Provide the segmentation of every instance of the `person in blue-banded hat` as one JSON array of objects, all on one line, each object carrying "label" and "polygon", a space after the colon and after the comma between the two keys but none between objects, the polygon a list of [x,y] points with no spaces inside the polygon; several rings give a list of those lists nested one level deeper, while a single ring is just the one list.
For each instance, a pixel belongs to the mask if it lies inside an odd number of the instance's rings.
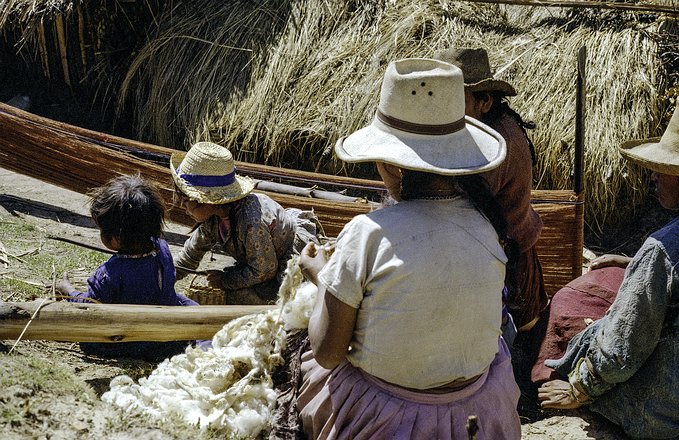
[{"label": "person in blue-banded hat", "polygon": [[170,165],[178,201],[197,224],[175,260],[178,280],[188,273],[182,269],[196,269],[206,253],[216,246],[229,256],[235,259],[235,265],[219,270],[208,271],[208,285],[225,290],[225,304],[265,304],[275,302],[278,290],[283,277],[288,259],[295,253],[299,253],[308,242],[318,243],[317,234],[321,233],[320,224],[313,213],[292,208],[285,209],[266,195],[253,193],[254,183],[249,177],[237,175],[233,158],[228,148],[209,142],[197,142],[187,153],[173,153]]}]

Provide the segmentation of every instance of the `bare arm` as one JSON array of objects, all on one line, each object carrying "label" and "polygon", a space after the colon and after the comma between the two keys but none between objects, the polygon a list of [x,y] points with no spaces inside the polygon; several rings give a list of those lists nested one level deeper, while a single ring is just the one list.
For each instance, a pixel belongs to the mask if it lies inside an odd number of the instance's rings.
[{"label": "bare arm", "polygon": [[335,367],[345,359],[354,329],[357,313],[356,309],[344,303],[328,292],[323,285],[318,282],[318,274],[325,264],[328,256],[326,249],[320,248],[310,242],[301,252],[299,265],[305,277],[318,286],[318,292],[316,302],[309,323],[309,336],[315,359],[322,367],[330,369]]},{"label": "bare arm", "polygon": [[357,313],[356,309],[342,302],[329,292],[321,285],[318,289],[318,294],[315,306],[309,322],[309,336],[315,359],[322,367],[330,369],[336,367],[345,359],[354,329]]},{"label": "bare arm", "polygon": [[604,254],[592,260],[590,264],[590,270],[594,270],[613,266],[617,267],[626,268],[631,260],[631,258],[626,256],[613,254]]}]

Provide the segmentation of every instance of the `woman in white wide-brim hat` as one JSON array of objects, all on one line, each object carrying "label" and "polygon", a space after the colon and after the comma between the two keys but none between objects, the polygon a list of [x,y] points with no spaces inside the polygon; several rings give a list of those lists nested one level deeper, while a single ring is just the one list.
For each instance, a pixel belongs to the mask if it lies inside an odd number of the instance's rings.
[{"label": "woman in white wide-brim hat", "polygon": [[[563,346],[566,341],[552,339],[562,331],[549,329],[538,359],[562,378],[544,383],[538,391],[544,408],[572,409],[589,403],[589,408],[621,427],[631,438],[679,438],[679,270],[679,215],[666,225],[649,236],[632,259],[605,255],[594,260],[590,272],[575,280],[589,280],[604,273],[626,268],[613,303],[601,317],[573,337],[564,355],[558,360],[546,360],[542,352],[556,345]],[[620,147],[620,153],[628,160],[651,170],[651,178],[660,206],[679,214],[679,107],[677,107],[662,138],[627,142]],[[587,300],[579,304],[572,293],[559,291],[555,294],[548,323],[552,327],[564,319],[555,311],[570,312],[564,301],[577,310],[577,316],[583,317],[583,307],[601,294],[601,288],[590,281],[580,285],[591,287],[579,290],[580,298]],[[536,365],[533,371],[539,371],[542,365]]]},{"label": "woman in white wide-brim hat", "polygon": [[336,143],[335,153],[347,162],[375,162],[391,194],[399,203],[354,218],[341,232],[331,257],[309,244],[302,253],[300,263],[303,274],[319,287],[317,302],[309,324],[310,350],[302,356],[303,382],[297,402],[305,433],[311,438],[467,438],[467,416],[479,416],[479,439],[520,438],[520,423],[516,408],[520,393],[513,377],[509,353],[500,333],[503,284],[507,259],[501,242],[507,224],[479,174],[498,166],[505,158],[505,142],[498,133],[473,118],[465,117],[464,84],[461,69],[434,59],[404,59],[390,63],[384,75],[379,105],[372,123]]},{"label": "woman in white wide-brim hat", "polygon": [[236,264],[221,271],[208,271],[208,285],[225,290],[225,304],[263,304],[275,302],[278,290],[289,258],[300,251],[308,242],[318,242],[317,235],[322,233],[320,224],[313,213],[296,209],[285,209],[266,195],[252,193],[255,184],[250,178],[236,174],[233,157],[228,149],[210,142],[198,142],[186,153],[172,154],[170,166],[177,195],[186,212],[198,223],[175,261],[178,279],[187,274],[181,269],[197,269],[204,255],[217,244],[225,254],[235,258]]}]

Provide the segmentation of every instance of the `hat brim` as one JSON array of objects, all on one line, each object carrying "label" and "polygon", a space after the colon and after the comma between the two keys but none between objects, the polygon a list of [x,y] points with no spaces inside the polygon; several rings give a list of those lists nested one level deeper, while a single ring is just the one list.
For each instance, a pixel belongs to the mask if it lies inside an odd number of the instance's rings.
[{"label": "hat brim", "polygon": [[465,88],[467,91],[474,92],[490,91],[499,92],[506,96],[516,96],[517,93],[513,86],[507,82],[502,80],[490,79],[486,79],[475,83],[465,83]]},{"label": "hat brim", "polygon": [[186,154],[183,152],[172,153],[170,160],[170,167],[173,180],[178,189],[187,197],[200,203],[211,204],[223,204],[233,202],[241,199],[247,196],[254,188],[255,184],[253,180],[246,176],[235,175],[235,181],[231,184],[226,186],[212,187],[193,186],[180,177],[176,171]]},{"label": "hat brim", "polygon": [[648,139],[627,141],[619,147],[619,151],[623,157],[639,165],[662,174],[679,176],[679,155],[676,147],[672,148],[660,142],[661,137]]},{"label": "hat brim", "polygon": [[501,135],[486,125],[470,117],[465,116],[466,121],[465,128],[447,135],[428,135],[414,134],[395,129],[384,124],[377,118],[369,125],[336,142],[335,151],[340,159],[347,162],[361,162],[378,161],[392,164],[402,168],[444,175],[464,175],[480,173],[496,168],[506,157],[506,143]]}]

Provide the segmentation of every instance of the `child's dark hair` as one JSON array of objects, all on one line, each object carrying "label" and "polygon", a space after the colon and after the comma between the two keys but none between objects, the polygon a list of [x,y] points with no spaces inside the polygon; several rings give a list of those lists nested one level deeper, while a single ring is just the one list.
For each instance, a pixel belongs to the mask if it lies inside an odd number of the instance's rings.
[{"label": "child's dark hair", "polygon": [[122,249],[136,248],[145,246],[152,237],[156,238],[161,236],[165,219],[165,204],[157,188],[153,185],[143,180],[139,175],[133,176],[124,175],[113,179],[103,186],[96,188],[89,193],[90,198],[90,212],[93,219],[105,237],[118,237]]}]

